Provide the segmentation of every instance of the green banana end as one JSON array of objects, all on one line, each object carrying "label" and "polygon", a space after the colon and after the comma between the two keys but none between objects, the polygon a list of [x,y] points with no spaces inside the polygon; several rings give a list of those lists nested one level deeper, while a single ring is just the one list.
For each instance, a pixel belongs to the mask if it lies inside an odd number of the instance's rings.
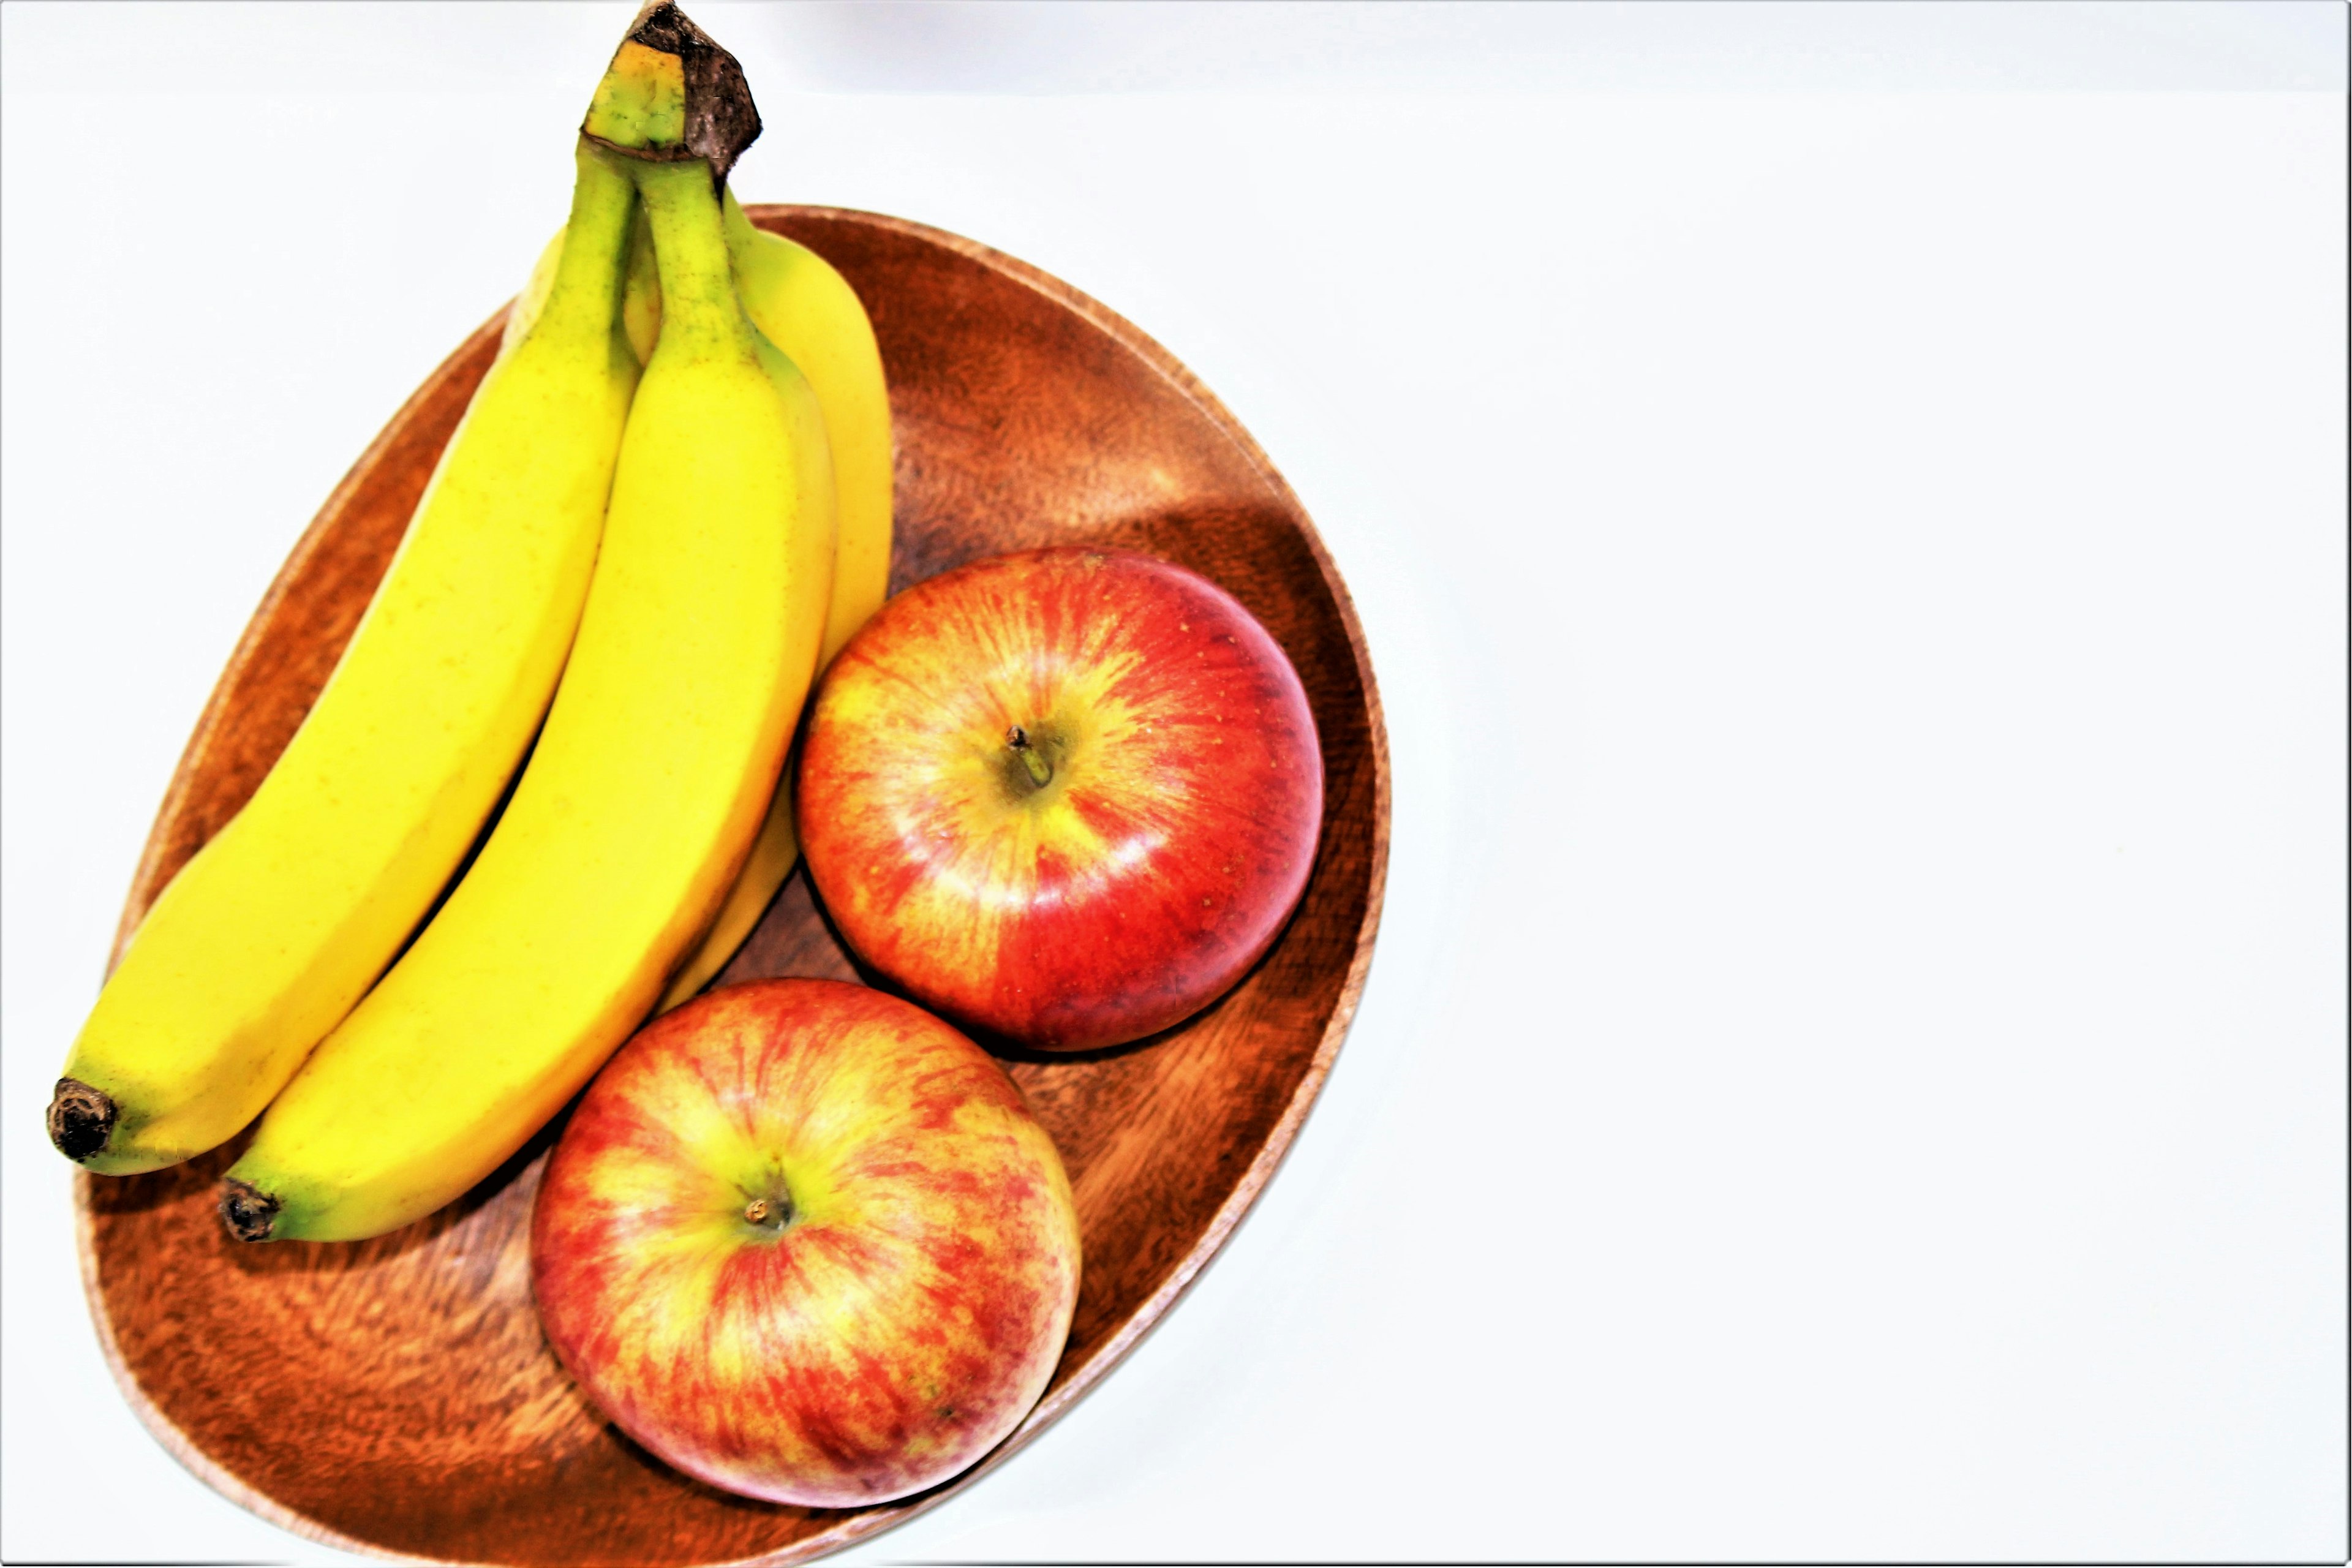
[{"label": "green banana end", "polygon": [[234,1238],[247,1242],[261,1242],[275,1239],[275,1230],[281,1205],[278,1199],[248,1182],[232,1176],[225,1181],[218,1208],[225,1226]]},{"label": "green banana end", "polygon": [[105,1152],[119,1117],[119,1108],[113,1099],[103,1091],[71,1077],[58,1079],[47,1114],[47,1127],[51,1142],[67,1158],[84,1163]]},{"label": "green banana end", "polygon": [[398,1223],[369,1224],[383,1215],[382,1206],[353,1203],[352,1194],[339,1192],[312,1176],[287,1170],[271,1158],[255,1159],[250,1148],[223,1176],[216,1208],[228,1235],[241,1242],[320,1242],[362,1240],[397,1227]]}]

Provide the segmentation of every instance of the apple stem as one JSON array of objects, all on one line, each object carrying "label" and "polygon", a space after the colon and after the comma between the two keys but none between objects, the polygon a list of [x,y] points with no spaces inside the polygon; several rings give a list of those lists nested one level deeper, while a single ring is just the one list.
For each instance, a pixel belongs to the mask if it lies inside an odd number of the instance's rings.
[{"label": "apple stem", "polygon": [[789,1205],[774,1204],[765,1197],[755,1197],[747,1205],[743,1215],[748,1223],[760,1226],[781,1226],[787,1215],[779,1210],[788,1210]]},{"label": "apple stem", "polygon": [[1050,781],[1053,775],[1052,765],[1032,744],[1024,729],[1016,724],[1010,729],[1007,738],[1008,746],[1019,755],[1034,785],[1041,788]]}]

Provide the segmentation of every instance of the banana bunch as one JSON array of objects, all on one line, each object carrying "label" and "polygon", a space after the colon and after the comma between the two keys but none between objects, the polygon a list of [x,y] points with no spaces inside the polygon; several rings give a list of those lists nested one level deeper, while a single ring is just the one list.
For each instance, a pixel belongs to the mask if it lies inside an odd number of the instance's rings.
[{"label": "banana bunch", "polygon": [[382,973],[448,880],[499,800],[546,710],[582,616],[638,365],[618,321],[636,194],[621,161],[583,142],[566,238],[540,317],[483,382],[444,454],[382,584],[311,710],[251,800],[180,872],[147,913],[73,1046],[47,1119],[57,1146],[94,1171],[123,1174],[169,1165],[215,1146],[249,1123]]},{"label": "banana bunch", "polygon": [[[810,251],[752,227],[722,182],[760,126],[739,66],[667,3],[642,11],[598,89],[582,132],[572,211],[509,317],[506,337],[341,663],[260,790],[157,899],[76,1042],[48,1114],[53,1141],[93,1171],[152,1170],[218,1145],[268,1108],[224,1189],[223,1217],[242,1238],[354,1239],[402,1226],[459,1195],[525,1142],[658,1002],[689,995],[730,957],[790,869],[795,852],[782,759],[814,674],[883,598],[891,527],[888,409],[872,331],[848,284]],[[454,888],[447,884],[512,780],[508,804]]]},{"label": "banana bunch", "polygon": [[[807,374],[825,412],[835,475],[838,524],[834,587],[818,664],[821,671],[887,597],[892,532],[892,454],[887,387],[871,324],[849,283],[816,253],[785,237],[755,227],[730,189],[722,193],[728,248],[741,303],[755,328]],[[788,766],[782,774],[746,867],[703,939],[671,979],[655,1011],[666,1012],[695,995],[740,949],[792,870],[798,854]],[[627,336],[641,363],[652,353],[661,321],[661,291],[649,224],[639,215],[622,311]],[[547,245],[506,324],[502,354],[527,334],[551,286],[567,236],[562,230]]]}]

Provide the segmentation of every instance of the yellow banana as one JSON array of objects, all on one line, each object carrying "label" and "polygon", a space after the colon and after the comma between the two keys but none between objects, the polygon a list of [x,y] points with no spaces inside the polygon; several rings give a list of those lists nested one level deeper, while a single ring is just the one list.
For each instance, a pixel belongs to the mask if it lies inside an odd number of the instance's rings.
[{"label": "yellow banana", "polygon": [[[724,199],[730,259],[745,310],[763,335],[805,372],[824,408],[832,451],[840,522],[834,584],[819,664],[820,671],[883,602],[887,592],[892,526],[892,457],[890,415],[882,363],[871,324],[851,285],[814,250],[753,226],[730,190]],[[667,986],[656,1010],[666,1011],[688,1000],[727,963],[757,924],[797,859],[789,765],[781,772],[754,848],[713,923]],[[659,318],[659,282],[641,258],[633,267],[624,309],[625,325],[642,353]]]},{"label": "yellow banana", "polygon": [[[501,361],[511,353],[535,323],[551,289],[569,226],[557,231],[537,258],[525,287],[510,306],[502,331],[498,358]],[[636,264],[635,237],[643,229],[643,216],[640,210],[636,227],[633,230],[630,263],[633,273]],[[631,348],[641,368],[646,355],[631,337]],[[623,310],[626,310],[626,296],[625,290]],[[628,328],[625,313],[625,331]]]},{"label": "yellow banana", "polygon": [[[833,451],[841,526],[834,592],[824,647],[827,661],[880,605],[887,593],[892,527],[892,447],[887,384],[873,327],[851,284],[815,252],[785,237],[755,226],[730,188],[723,195],[729,252],[743,309],[764,336],[807,375],[823,405]],[[662,298],[646,223],[640,220],[623,309],[624,327],[642,361],[650,352],[660,324]]]},{"label": "yellow banana", "polygon": [[146,915],[75,1043],[47,1115],[52,1140],[94,1171],[121,1174],[168,1165],[219,1144],[250,1121],[383,971],[448,880],[499,799],[546,710],[582,614],[637,365],[618,325],[635,195],[619,160],[583,141],[568,235],[548,271],[542,311],[482,383],[436,468],[384,580],[312,710],[247,805],[181,870]]},{"label": "yellow banana", "polygon": [[[650,218],[668,310],[627,417],[600,553],[571,658],[530,762],[480,855],[410,949],[278,1095],[226,1182],[221,1208],[231,1231],[245,1239],[354,1239],[397,1228],[451,1201],[502,1162],[569,1099],[645,1015],[740,872],[816,664],[830,590],[835,513],[828,449],[815,393],[746,319],[733,289],[712,164],[698,159],[631,165]],[[606,77],[649,79],[656,106],[678,71],[678,53],[648,47],[644,19]],[[690,118],[654,113],[636,145],[682,145]],[[614,115],[603,88],[586,131],[611,142]]]},{"label": "yellow banana", "polygon": [[[871,322],[849,283],[816,253],[785,237],[756,227],[730,189],[724,198],[730,260],[742,307],[763,335],[805,373],[823,406],[832,449],[838,510],[837,556],[820,670],[884,602],[887,591],[893,513],[891,426],[886,380]],[[753,851],[711,926],[666,987],[656,1011],[666,1011],[692,998],[738,952],[797,862],[789,763],[781,773]],[[640,214],[623,310],[625,327],[641,361],[651,353],[660,323],[661,296],[648,226]],[[560,232],[547,247],[509,320],[509,342],[527,330],[542,300],[562,237]]]}]

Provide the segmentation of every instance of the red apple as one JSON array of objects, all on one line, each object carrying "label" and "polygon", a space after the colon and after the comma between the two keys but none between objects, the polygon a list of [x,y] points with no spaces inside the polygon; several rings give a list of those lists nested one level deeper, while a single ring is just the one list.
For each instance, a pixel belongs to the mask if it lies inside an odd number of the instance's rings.
[{"label": "red apple", "polygon": [[1303,687],[1276,643],[1233,596],[1194,572],[1133,552],[1056,547],[990,559],[933,578],[892,599],[836,658],[814,703],[800,771],[799,830],[808,870],[844,938],[866,962],[929,1006],[1034,1047],[1076,1050],[1129,1041],[1180,1022],[1229,989],[1268,948],[1305,888],[1318,837],[1323,778],[1316,731]]},{"label": "red apple", "polygon": [[532,1219],[531,1278],[544,1329],[559,1357],[598,1405],[643,1447],[686,1473],[725,1489],[775,1501],[848,1508],[903,1496],[951,1478],[999,1442],[1036,1402],[1058,1360],[1076,1300],[1078,1235],[1071,1190],[1057,1152],[999,1063],[944,1023],[887,994],[836,982],[785,979],[723,988],[658,1019],[624,1046],[585,1093],[548,1163]]}]

